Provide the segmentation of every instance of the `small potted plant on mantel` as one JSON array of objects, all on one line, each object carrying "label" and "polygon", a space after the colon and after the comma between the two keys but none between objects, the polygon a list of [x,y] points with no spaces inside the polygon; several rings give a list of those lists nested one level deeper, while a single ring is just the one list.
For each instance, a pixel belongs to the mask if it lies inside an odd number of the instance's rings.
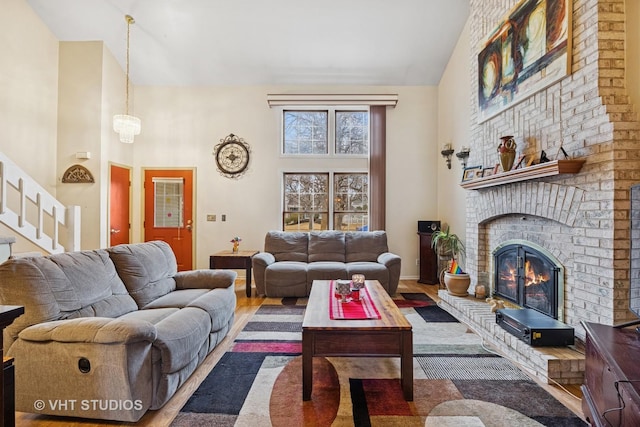
[{"label": "small potted plant on mantel", "polygon": [[466,252],[464,244],[457,234],[450,232],[450,227],[447,225],[446,229],[436,231],[432,236],[432,246],[439,258],[446,259],[449,267],[442,270],[440,274],[440,281],[444,283],[449,294],[456,296],[467,296],[470,283],[470,277],[468,273],[464,273],[458,261],[464,259]]}]

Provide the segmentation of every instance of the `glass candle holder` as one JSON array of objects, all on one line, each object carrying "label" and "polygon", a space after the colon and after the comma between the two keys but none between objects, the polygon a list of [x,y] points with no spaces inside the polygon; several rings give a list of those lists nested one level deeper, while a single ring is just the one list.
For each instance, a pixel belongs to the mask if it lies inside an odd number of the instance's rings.
[{"label": "glass candle holder", "polygon": [[365,285],[365,276],[362,274],[352,274],[351,286],[352,298],[355,302],[360,300],[360,294],[361,290]]},{"label": "glass candle holder", "polygon": [[350,301],[349,297],[351,293],[351,285],[350,281],[346,280],[337,280],[335,284],[335,293],[340,296],[341,302],[346,303]]}]

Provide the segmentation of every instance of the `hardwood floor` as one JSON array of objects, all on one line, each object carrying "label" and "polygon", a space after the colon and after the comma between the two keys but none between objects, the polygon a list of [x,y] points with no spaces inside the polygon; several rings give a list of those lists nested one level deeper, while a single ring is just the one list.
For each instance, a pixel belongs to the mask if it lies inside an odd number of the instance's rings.
[{"label": "hardwood floor", "polygon": [[[100,422],[71,418],[52,417],[20,412],[16,412],[16,425],[32,427],[76,427],[121,426],[161,427],[170,425],[182,407],[226,351],[230,348],[236,337],[256,311],[263,303],[269,303],[270,299],[257,297],[247,298],[245,294],[245,284],[243,280],[238,280],[236,284],[237,305],[235,322],[229,334],[212,353],[208,355],[203,363],[183,386],[164,407],[156,411],[148,411],[138,423],[115,422],[104,421]],[[563,389],[540,382],[537,378],[531,377],[539,384],[580,417],[584,418],[581,409],[581,394],[579,386],[570,386]],[[420,284],[413,280],[401,280],[398,292],[424,292],[438,302],[438,286]]]}]

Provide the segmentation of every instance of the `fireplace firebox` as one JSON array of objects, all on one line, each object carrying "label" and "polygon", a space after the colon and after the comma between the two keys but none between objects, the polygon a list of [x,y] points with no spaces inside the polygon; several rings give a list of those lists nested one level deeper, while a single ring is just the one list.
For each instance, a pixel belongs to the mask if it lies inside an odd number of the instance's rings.
[{"label": "fireplace firebox", "polygon": [[494,251],[494,290],[493,295],[514,303],[522,307],[533,309],[557,320],[562,320],[563,294],[563,268],[552,256],[542,249],[526,243],[510,243],[502,246]]}]

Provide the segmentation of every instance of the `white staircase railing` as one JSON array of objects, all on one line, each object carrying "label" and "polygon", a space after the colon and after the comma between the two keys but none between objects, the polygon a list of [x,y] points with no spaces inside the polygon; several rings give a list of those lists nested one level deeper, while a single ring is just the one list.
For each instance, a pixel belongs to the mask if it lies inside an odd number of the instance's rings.
[{"label": "white staircase railing", "polygon": [[[49,254],[80,250],[80,206],[65,206],[58,201],[4,154],[0,152],[0,221],[20,235],[34,243]],[[66,249],[61,242],[66,242]]]}]

